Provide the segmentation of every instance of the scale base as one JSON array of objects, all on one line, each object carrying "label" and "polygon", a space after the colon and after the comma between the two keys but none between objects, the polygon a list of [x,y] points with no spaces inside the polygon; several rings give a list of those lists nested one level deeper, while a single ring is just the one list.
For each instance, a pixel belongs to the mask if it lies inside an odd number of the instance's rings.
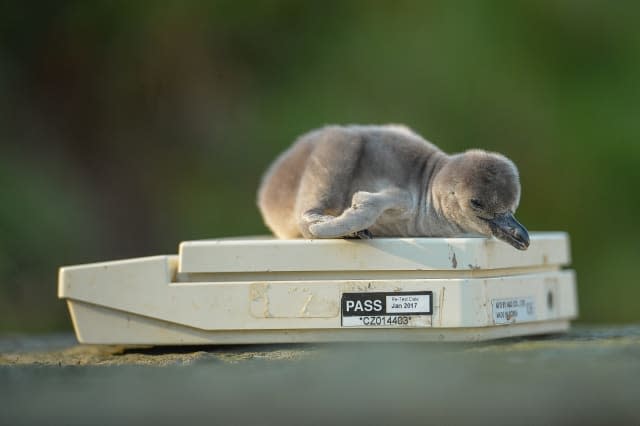
[{"label": "scale base", "polygon": [[78,340],[83,343],[137,345],[249,344],[363,341],[478,341],[519,336],[565,332],[577,314],[577,298],[574,271],[564,268],[570,261],[568,239],[565,233],[532,233],[530,249],[523,253],[497,240],[480,238],[382,238],[370,240],[298,240],[248,239],[209,240],[182,243],[178,256],[158,256],[65,267],[59,270],[59,297],[67,301]]},{"label": "scale base", "polygon": [[229,331],[212,331],[200,330],[146,317],[80,302],[69,302],[68,306],[74,323],[76,335],[80,343],[94,344],[143,345],[218,345],[351,342],[474,342],[522,336],[540,335],[566,333],[570,327],[570,320],[542,321],[498,326],[482,327],[385,329],[360,329],[264,330]]}]

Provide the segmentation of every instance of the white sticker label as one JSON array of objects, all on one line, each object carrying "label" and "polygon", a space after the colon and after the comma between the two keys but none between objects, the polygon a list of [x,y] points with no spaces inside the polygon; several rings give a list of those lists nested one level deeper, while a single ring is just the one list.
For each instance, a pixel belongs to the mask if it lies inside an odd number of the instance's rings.
[{"label": "white sticker label", "polygon": [[431,317],[433,310],[433,293],[429,291],[408,291],[406,292],[377,292],[343,293],[341,302],[342,308],[342,327],[426,327],[431,326]]},{"label": "white sticker label", "polygon": [[431,317],[426,315],[376,315],[374,316],[345,316],[342,320],[342,326],[347,327],[426,327],[431,326]]},{"label": "white sticker label", "polygon": [[520,297],[516,298],[496,299],[492,300],[493,318],[495,324],[506,324],[533,321],[535,320],[535,305],[533,297]]},{"label": "white sticker label", "polygon": [[386,296],[386,313],[411,313],[428,312],[430,305],[430,294],[408,295],[392,295]]}]

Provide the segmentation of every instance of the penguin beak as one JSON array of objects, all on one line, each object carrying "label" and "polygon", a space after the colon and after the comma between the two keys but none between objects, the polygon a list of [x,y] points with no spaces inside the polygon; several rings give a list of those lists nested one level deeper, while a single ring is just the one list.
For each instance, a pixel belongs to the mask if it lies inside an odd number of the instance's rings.
[{"label": "penguin beak", "polygon": [[502,215],[497,216],[493,219],[487,220],[491,229],[493,236],[507,243],[520,250],[525,250],[529,247],[530,241],[528,232],[524,226],[517,221],[511,213],[507,213]]}]

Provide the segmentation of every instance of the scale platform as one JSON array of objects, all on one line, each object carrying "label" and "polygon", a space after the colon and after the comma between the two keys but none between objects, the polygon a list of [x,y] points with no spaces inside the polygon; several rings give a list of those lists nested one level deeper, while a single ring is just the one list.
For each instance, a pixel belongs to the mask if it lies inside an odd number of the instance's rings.
[{"label": "scale platform", "polygon": [[59,272],[59,297],[67,301],[78,340],[82,343],[140,345],[232,344],[353,341],[474,341],[528,335],[567,332],[571,320],[577,317],[576,273],[565,268],[570,262],[569,238],[566,233],[532,233],[530,249],[521,252],[496,239],[476,238],[380,238],[368,240],[279,240],[267,238],[218,239],[182,242],[178,255],[157,256],[64,267]]}]

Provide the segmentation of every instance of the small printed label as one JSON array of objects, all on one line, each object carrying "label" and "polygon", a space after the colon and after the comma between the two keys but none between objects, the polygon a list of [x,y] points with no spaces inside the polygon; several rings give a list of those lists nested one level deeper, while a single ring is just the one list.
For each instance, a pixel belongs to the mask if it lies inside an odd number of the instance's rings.
[{"label": "small printed label", "polygon": [[415,292],[353,293],[342,293],[342,327],[427,327],[431,325],[432,306],[433,296],[431,291],[413,291]]},{"label": "small printed label", "polygon": [[386,312],[389,313],[399,314],[408,313],[423,313],[430,312],[430,295],[414,294],[397,294],[395,295],[390,295],[386,296]]},{"label": "small printed label", "polygon": [[519,297],[517,298],[496,299],[492,300],[493,318],[495,324],[507,324],[519,322],[535,321],[535,305],[533,297]]}]

